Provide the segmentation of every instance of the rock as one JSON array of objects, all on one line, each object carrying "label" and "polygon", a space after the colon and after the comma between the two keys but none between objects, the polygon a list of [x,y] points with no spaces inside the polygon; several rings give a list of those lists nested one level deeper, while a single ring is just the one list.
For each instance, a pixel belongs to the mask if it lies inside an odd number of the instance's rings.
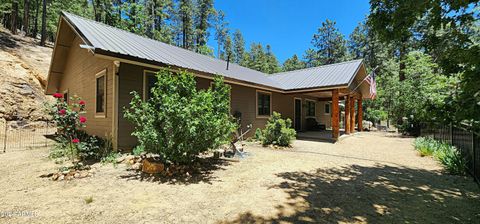
[{"label": "rock", "polygon": [[60,174],[56,173],[52,175],[52,180],[56,181],[59,177],[59,175]]},{"label": "rock", "polygon": [[126,157],[124,156],[120,156],[122,157],[119,157],[116,159],[116,163],[123,163],[121,162],[125,161]]},{"label": "rock", "polygon": [[74,178],[78,178],[76,179],[80,178],[80,174],[78,172],[74,174]]},{"label": "rock", "polygon": [[139,162],[136,163],[132,165],[132,169],[138,170],[142,169],[142,164]]},{"label": "rock", "polygon": [[80,176],[79,174],[80,178],[84,178],[88,176],[89,174],[89,172],[87,171],[82,171],[81,173],[80,171]]},{"label": "rock", "polygon": [[143,159],[142,172],[152,174],[158,174],[162,172],[163,171],[165,167],[163,163],[159,162],[157,162],[149,161],[149,159],[145,159],[144,161]]},{"label": "rock", "polygon": [[65,179],[65,176],[64,175],[60,175],[58,178],[59,181],[61,181]]}]

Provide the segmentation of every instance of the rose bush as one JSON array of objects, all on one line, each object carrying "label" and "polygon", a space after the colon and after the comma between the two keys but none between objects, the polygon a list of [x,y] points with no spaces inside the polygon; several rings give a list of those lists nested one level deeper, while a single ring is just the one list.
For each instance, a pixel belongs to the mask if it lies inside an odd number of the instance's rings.
[{"label": "rose bush", "polygon": [[95,136],[90,136],[83,131],[82,128],[86,127],[87,118],[81,115],[86,113],[85,108],[86,102],[77,96],[70,97],[70,105],[65,102],[63,94],[59,93],[56,93],[52,96],[57,99],[54,104],[50,107],[49,112],[57,126],[57,139],[58,144],[55,147],[52,157],[60,157],[67,156],[74,164],[87,159],[98,159],[109,152],[110,148],[105,150],[105,141],[102,139]]}]

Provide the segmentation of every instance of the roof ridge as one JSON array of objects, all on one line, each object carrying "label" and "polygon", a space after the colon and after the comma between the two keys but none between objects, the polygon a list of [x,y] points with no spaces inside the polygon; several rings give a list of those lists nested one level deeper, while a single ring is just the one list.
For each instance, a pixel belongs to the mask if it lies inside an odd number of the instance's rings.
[{"label": "roof ridge", "polygon": [[[222,62],[227,63],[225,60],[198,53],[175,45],[170,44],[157,40],[147,37],[125,30],[121,29],[117,27],[113,26],[97,21],[87,18],[71,13],[64,11],[62,11],[63,14],[67,14],[69,16],[73,16],[77,18],[85,20],[104,26],[110,27],[119,31],[129,34],[135,35],[139,37],[143,38],[147,40],[157,42],[157,43],[165,45],[176,48],[180,50],[187,51],[187,52],[196,54],[200,56],[207,57],[205,58],[211,59]],[[231,61],[229,62],[232,66],[232,64],[242,67],[242,68],[251,70],[260,73],[266,77],[268,78],[272,74],[269,74],[237,64],[237,63]]]},{"label": "roof ridge", "polygon": [[272,76],[281,75],[290,73],[302,71],[315,69],[324,67],[335,66],[348,63],[352,63],[358,61],[363,61],[363,59],[357,59],[353,60],[345,61],[342,62],[330,64],[323,65],[312,67],[300,69],[289,71],[274,73],[269,76]]}]

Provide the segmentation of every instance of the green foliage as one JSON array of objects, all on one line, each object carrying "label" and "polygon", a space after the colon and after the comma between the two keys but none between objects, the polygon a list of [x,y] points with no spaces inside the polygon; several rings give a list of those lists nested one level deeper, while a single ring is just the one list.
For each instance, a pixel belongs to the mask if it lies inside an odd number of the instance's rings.
[{"label": "green foliage", "polygon": [[101,162],[104,164],[110,163],[116,165],[117,157],[118,159],[121,155],[120,153],[116,152],[110,152],[110,153],[106,155],[103,158],[102,156]]},{"label": "green foliage", "polygon": [[159,154],[168,161],[183,163],[191,163],[198,154],[216,148],[230,140],[230,137],[237,125],[229,113],[229,96],[230,86],[223,84],[223,78],[216,76],[213,87],[206,90],[197,90],[194,76],[186,71],[175,74],[165,68],[157,72],[157,81],[152,91],[152,97],[145,102],[137,92],[132,92],[133,98],[128,108],[124,112],[126,118],[135,124],[136,128],[132,134],[138,138],[140,148],[146,152]]},{"label": "green foliage", "polygon": [[262,139],[262,130],[259,128],[257,128],[254,135],[254,139],[258,140],[259,141],[263,140]]},{"label": "green foliage", "polygon": [[292,124],[291,120],[287,118],[286,120],[281,118],[281,114],[273,111],[273,114],[268,120],[264,130],[262,131],[262,135],[261,139],[263,145],[270,145],[270,144],[282,146],[289,146],[292,140],[295,139],[296,131],[291,128]]},{"label": "green foliage", "polygon": [[421,156],[429,156],[433,155],[434,158],[440,162],[443,166],[449,173],[454,174],[462,175],[466,174],[467,166],[466,161],[456,147],[450,145],[446,143],[437,141],[429,137],[420,137],[415,139],[414,146]]},{"label": "green foliage", "polygon": [[340,62],[346,59],[347,53],[346,42],[343,35],[336,27],[336,22],[327,19],[321,26],[313,37],[312,42],[313,47],[315,47],[314,64],[319,65],[331,64],[335,63]]},{"label": "green foliage", "polygon": [[295,53],[291,58],[288,59],[283,63],[282,70],[286,72],[286,71],[290,71],[302,69],[306,67],[306,66],[305,62],[301,61]]},{"label": "green foliage", "polygon": [[88,204],[92,203],[94,201],[93,196],[89,196],[89,197],[84,198],[85,203]]}]

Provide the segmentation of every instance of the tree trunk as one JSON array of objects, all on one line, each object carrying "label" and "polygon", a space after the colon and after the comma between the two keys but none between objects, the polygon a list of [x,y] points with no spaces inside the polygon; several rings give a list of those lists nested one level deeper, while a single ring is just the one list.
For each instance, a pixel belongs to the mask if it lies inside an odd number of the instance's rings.
[{"label": "tree trunk", "polygon": [[42,20],[42,24],[41,37],[40,46],[45,46],[45,42],[47,37],[46,36],[46,3],[47,5],[46,0],[43,0],[43,5]]},{"label": "tree trunk", "polygon": [[12,3],[11,24],[11,30],[12,34],[17,34],[17,26],[18,8],[18,1],[16,0],[14,0]]},{"label": "tree trunk", "polygon": [[405,62],[406,52],[407,50],[406,41],[402,41],[402,43],[400,47],[399,58],[400,61],[399,66],[399,79],[400,81],[404,81],[406,77],[405,76],[405,69],[406,67]]},{"label": "tree trunk", "polygon": [[23,23],[24,21],[23,29],[25,33],[25,36],[28,36],[29,32],[29,14],[30,0],[24,0],[24,14]]},{"label": "tree trunk", "polygon": [[32,36],[33,38],[37,38],[38,30],[38,23],[39,11],[40,3],[39,5],[40,1],[38,0],[36,0],[35,14],[34,25]]}]

